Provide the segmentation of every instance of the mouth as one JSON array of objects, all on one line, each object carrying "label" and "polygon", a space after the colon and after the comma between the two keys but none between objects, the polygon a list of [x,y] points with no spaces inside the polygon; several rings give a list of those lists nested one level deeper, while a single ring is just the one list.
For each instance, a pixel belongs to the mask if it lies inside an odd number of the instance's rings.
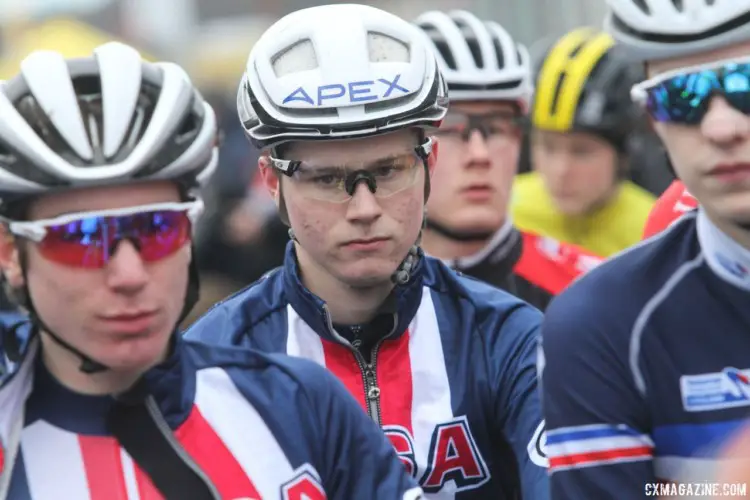
[{"label": "mouth", "polygon": [[461,193],[466,197],[473,200],[482,201],[490,198],[496,190],[489,184],[472,184],[462,189]]},{"label": "mouth", "polygon": [[750,176],[750,163],[736,163],[732,164],[722,164],[718,165],[709,172],[709,176],[726,181],[737,181]]},{"label": "mouth", "polygon": [[142,334],[149,331],[157,315],[157,310],[145,310],[141,311],[130,311],[111,314],[100,315],[99,319],[108,329],[119,334],[132,335]]},{"label": "mouth", "polygon": [[100,318],[106,321],[130,321],[142,319],[152,316],[156,314],[156,310],[140,310],[138,311],[126,312],[110,314],[101,315]]},{"label": "mouth", "polygon": [[561,190],[559,191],[551,191],[553,198],[561,199],[565,199],[575,197],[575,193],[572,191],[567,191]]},{"label": "mouth", "polygon": [[462,189],[462,191],[494,191],[494,189],[490,184],[484,183],[475,183],[477,184],[473,184],[469,185]]},{"label": "mouth", "polygon": [[359,250],[372,250],[376,249],[380,247],[390,240],[390,238],[384,237],[375,237],[373,238],[365,238],[350,240],[344,243],[343,246],[354,249]]}]

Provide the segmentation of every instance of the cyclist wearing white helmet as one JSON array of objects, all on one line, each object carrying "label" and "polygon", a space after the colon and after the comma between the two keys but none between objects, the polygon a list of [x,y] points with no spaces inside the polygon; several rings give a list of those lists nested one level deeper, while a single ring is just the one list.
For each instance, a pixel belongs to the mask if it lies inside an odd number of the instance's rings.
[{"label": "cyclist wearing white helmet", "polygon": [[536,391],[535,350],[540,313],[528,305],[502,291],[469,278],[459,276],[438,261],[424,256],[418,244],[423,222],[423,208],[430,191],[429,174],[433,169],[439,145],[428,129],[439,126],[447,111],[446,87],[430,47],[418,27],[374,7],[347,4],[321,6],[298,11],[281,19],[262,35],[252,49],[238,95],[239,113],[250,141],[263,150],[259,171],[293,232],[283,267],[212,309],[186,332],[188,336],[216,342],[245,345],[311,359],[336,373],[370,417],[382,427],[408,470],[431,498],[514,498],[522,492],[526,498],[543,499],[549,494],[541,446],[543,431]]},{"label": "cyclist wearing white helmet", "polygon": [[214,347],[182,340],[175,332],[179,321],[196,302],[198,282],[191,256],[191,228],[203,205],[193,192],[207,180],[217,164],[216,123],[214,113],[178,65],[145,62],[133,48],[114,42],[95,48],[93,56],[67,60],[57,52],[37,51],[22,61],[20,74],[4,83],[0,91],[0,212],[3,222],[0,264],[5,279],[30,314],[31,338],[5,331],[1,342],[4,365],[12,370],[0,378],[0,500],[164,498],[168,499],[305,498],[418,498],[420,491],[403,469],[389,442],[363,414],[336,379],[313,363],[246,350]]},{"label": "cyclist wearing white helmet", "polygon": [[632,87],[633,99],[644,106],[668,152],[678,177],[698,202],[699,209],[688,212],[665,231],[597,268],[550,304],[543,328],[543,403],[549,427],[548,441],[553,499],[662,497],[684,489],[673,484],[714,481],[717,452],[734,431],[750,421],[750,311],[747,306],[750,295],[750,64],[750,0],[609,0],[606,27],[624,52],[645,63],[648,79]]},{"label": "cyclist wearing white helmet", "polygon": [[443,259],[445,263],[469,275],[511,292],[543,310],[552,297],[590,266],[600,260],[569,245],[515,229],[509,214],[510,197],[517,169],[522,135],[521,123],[529,107],[532,91],[532,73],[527,49],[515,41],[503,27],[493,21],[483,21],[467,11],[428,11],[414,21],[428,36],[449,89],[452,107],[437,134],[441,145],[439,161],[433,179],[422,246],[427,253]]}]

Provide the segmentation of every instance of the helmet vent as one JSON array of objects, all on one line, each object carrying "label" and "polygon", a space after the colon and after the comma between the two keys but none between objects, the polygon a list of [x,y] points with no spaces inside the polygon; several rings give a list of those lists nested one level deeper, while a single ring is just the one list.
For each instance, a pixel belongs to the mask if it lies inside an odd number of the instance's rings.
[{"label": "helmet vent", "polygon": [[277,78],[298,72],[309,71],[317,68],[319,64],[317,58],[312,42],[308,39],[303,39],[288,47],[274,56],[271,60],[272,67]]},{"label": "helmet vent", "polygon": [[374,63],[383,62],[399,62],[408,63],[410,59],[410,51],[408,46],[404,43],[390,36],[376,32],[367,32],[369,61]]},{"label": "helmet vent", "polygon": [[[651,13],[650,9],[648,5],[645,0],[633,0],[633,4],[638,8],[646,15],[650,15]],[[680,0],[675,0],[673,1],[682,3],[681,2]]]}]

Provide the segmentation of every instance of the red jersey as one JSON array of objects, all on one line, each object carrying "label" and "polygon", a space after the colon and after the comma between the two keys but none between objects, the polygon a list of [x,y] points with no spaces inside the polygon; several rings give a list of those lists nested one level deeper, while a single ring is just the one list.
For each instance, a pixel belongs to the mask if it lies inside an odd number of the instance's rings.
[{"label": "red jersey", "polygon": [[552,295],[557,295],[568,286],[571,282],[603,261],[604,259],[573,245],[550,238],[522,231],[523,245],[523,252],[514,269],[516,274],[535,285],[542,288]]},{"label": "red jersey", "polygon": [[681,181],[675,180],[665,191],[656,202],[647,220],[644,232],[644,239],[657,234],[668,227],[673,221],[677,219],[686,212],[698,207],[698,202],[687,190]]}]

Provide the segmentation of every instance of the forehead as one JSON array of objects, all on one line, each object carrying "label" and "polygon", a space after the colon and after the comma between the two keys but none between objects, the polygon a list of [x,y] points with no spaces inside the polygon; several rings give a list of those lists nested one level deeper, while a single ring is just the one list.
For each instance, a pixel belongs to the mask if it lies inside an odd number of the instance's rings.
[{"label": "forehead", "polygon": [[450,111],[454,113],[471,114],[477,114],[477,115],[493,113],[504,113],[513,114],[518,112],[519,108],[517,103],[510,101],[466,101],[462,102],[451,103]]},{"label": "forehead", "polygon": [[533,137],[548,143],[553,143],[562,146],[595,147],[600,146],[605,147],[609,144],[599,137],[590,133],[578,131],[563,132],[538,129],[533,129]]},{"label": "forehead", "polygon": [[749,41],[706,52],[682,57],[650,62],[647,65],[647,71],[649,78],[666,72],[682,68],[700,65],[733,58],[746,58],[750,53],[750,41]]},{"label": "forehead", "polygon": [[417,132],[410,130],[404,130],[383,135],[349,140],[341,140],[310,142],[296,142],[290,145],[284,155],[286,159],[297,160],[315,164],[326,164],[367,163],[382,158],[401,154],[412,151],[418,145]]},{"label": "forehead", "polygon": [[41,196],[32,202],[29,208],[29,219],[37,219],[53,217],[61,214],[121,208],[157,203],[179,201],[181,196],[176,185],[172,182],[165,181],[117,186],[84,188]]}]

